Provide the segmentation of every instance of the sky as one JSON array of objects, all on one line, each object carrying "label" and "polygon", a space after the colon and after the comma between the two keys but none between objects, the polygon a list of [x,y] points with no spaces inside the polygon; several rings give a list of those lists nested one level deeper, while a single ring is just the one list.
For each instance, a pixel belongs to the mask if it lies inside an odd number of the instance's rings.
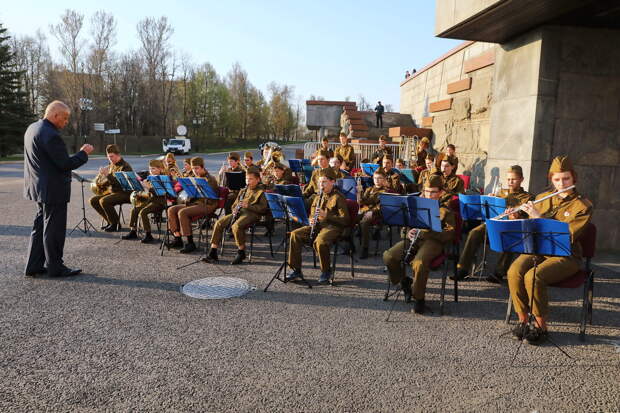
[{"label": "sky", "polygon": [[220,75],[225,75],[236,61],[247,71],[251,83],[265,92],[270,81],[294,86],[297,99],[303,102],[312,94],[331,100],[356,99],[360,93],[373,105],[379,100],[398,111],[400,96],[400,85],[406,70],[423,67],[462,41],[434,38],[435,0],[356,1],[340,0],[287,1],[281,0],[226,0],[214,1],[177,0],[173,1],[111,0],[104,1],[66,0],[59,2],[25,0],[6,2],[0,9],[0,21],[13,36],[32,35],[40,28],[47,36],[51,51],[56,57],[58,44],[49,31],[49,26],[58,22],[64,9],[72,9],[86,15],[85,37],[89,34],[88,20],[95,11],[103,10],[114,15],[117,20],[117,40],[114,51],[121,52],[139,48],[135,25],[143,18],[166,16],[175,30],[170,43],[176,52],[189,54],[195,64],[211,63]]}]

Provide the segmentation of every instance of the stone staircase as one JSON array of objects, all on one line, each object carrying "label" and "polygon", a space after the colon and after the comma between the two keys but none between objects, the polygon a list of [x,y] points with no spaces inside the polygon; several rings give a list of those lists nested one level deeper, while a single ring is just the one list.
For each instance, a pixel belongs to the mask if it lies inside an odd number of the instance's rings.
[{"label": "stone staircase", "polygon": [[387,112],[383,114],[383,128],[376,128],[376,113],[373,111],[358,111],[355,103],[343,106],[343,111],[340,121],[341,130],[348,134],[351,139],[363,139],[376,140],[382,135],[389,136],[389,128],[396,127],[415,127],[415,124],[410,114],[403,114],[392,112]]}]

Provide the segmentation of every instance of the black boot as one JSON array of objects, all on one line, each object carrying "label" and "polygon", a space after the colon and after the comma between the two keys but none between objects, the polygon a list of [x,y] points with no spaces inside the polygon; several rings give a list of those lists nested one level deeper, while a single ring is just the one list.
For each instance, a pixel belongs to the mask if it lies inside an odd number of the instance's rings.
[{"label": "black boot", "polygon": [[136,231],[132,229],[130,232],[125,235],[121,236],[121,239],[125,240],[138,239]]},{"label": "black boot", "polygon": [[401,288],[403,292],[405,301],[406,303],[410,303],[412,298],[412,291],[411,287],[412,283],[412,279],[408,277],[404,277],[401,281]]},{"label": "black boot", "polygon": [[205,262],[215,263],[218,261],[218,257],[217,248],[211,248],[208,254],[205,258],[201,259]]},{"label": "black boot", "polygon": [[359,256],[360,259],[367,259],[369,256],[368,252],[368,248],[363,248]]},{"label": "black boot", "polygon": [[185,245],[179,252],[185,254],[190,253],[196,250],[197,248],[193,241],[193,235],[192,237],[191,235],[187,237],[187,241]]},{"label": "black boot", "polygon": [[103,230],[106,232],[117,232],[121,230],[121,226],[120,223],[115,223],[117,224],[111,224]]},{"label": "black boot", "polygon": [[144,237],[141,239],[141,243],[149,243],[153,241],[154,239],[151,233],[152,232],[146,232]]},{"label": "black boot", "polygon": [[241,264],[246,257],[245,251],[243,250],[238,250],[237,254],[233,261],[232,260],[231,265],[236,265]]},{"label": "black boot", "polygon": [[468,274],[468,271],[464,269],[458,269],[455,275],[449,277],[453,280],[460,281],[466,278]]},{"label": "black boot", "polygon": [[425,310],[425,300],[423,299],[416,299],[414,305],[414,312],[418,314],[423,314]]},{"label": "black boot", "polygon": [[183,247],[183,243],[181,237],[177,237],[175,236],[173,241],[172,242],[168,242],[166,245],[167,248],[181,248]]}]

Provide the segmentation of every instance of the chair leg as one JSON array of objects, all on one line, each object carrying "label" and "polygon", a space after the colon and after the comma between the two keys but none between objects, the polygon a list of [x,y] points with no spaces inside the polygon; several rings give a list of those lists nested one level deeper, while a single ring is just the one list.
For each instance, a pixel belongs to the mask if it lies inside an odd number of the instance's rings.
[{"label": "chair leg", "polygon": [[454,284],[454,302],[458,302],[458,281],[456,280],[457,266],[458,258],[458,254],[457,254],[453,261],[454,262],[453,271],[455,277]]},{"label": "chair leg", "polygon": [[338,248],[338,242],[337,240],[334,244],[334,254],[331,274],[330,285],[334,286],[334,281],[335,277],[337,260]]},{"label": "chair leg", "polygon": [[220,249],[220,256],[224,256],[225,245],[226,243],[226,239],[228,236],[228,232],[226,229],[223,234]]},{"label": "chair leg", "polygon": [[311,246],[312,250],[313,258],[313,268],[316,268],[316,251],[315,251],[313,246]]},{"label": "chair leg", "polygon": [[510,295],[508,297],[506,314],[505,317],[505,323],[507,324],[511,323],[510,322],[512,311],[512,299]]},{"label": "chair leg", "polygon": [[589,306],[588,302],[589,290],[589,276],[584,283],[583,287],[582,308],[580,318],[580,330],[579,337],[581,342],[585,341],[585,337],[586,323],[588,316],[588,310]]},{"label": "chair leg", "polygon": [[272,258],[275,258],[274,251],[273,253],[273,248],[272,239],[273,231],[270,231],[268,235],[269,245],[270,250],[270,254]]},{"label": "chair leg", "polygon": [[354,267],[354,263],[353,244],[353,238],[351,237],[349,241],[350,241],[350,245],[351,251],[350,257],[351,273],[351,277],[354,278],[355,276]]},{"label": "chair leg", "polygon": [[249,260],[247,261],[250,263],[252,262],[253,250],[254,241],[255,227],[253,224],[250,228],[251,237],[250,246]]},{"label": "chair leg", "polygon": [[588,283],[588,310],[587,308],[588,314],[588,323],[592,326],[593,306],[593,299],[594,277],[594,273],[590,271],[590,275]]},{"label": "chair leg", "polygon": [[447,271],[448,269],[447,264],[444,264],[444,270],[442,274],[441,286],[440,299],[440,315],[444,315],[445,294],[446,285],[447,277]]},{"label": "chair leg", "polygon": [[387,288],[383,301],[387,301],[389,297],[391,288],[391,283],[389,277],[387,279]]}]

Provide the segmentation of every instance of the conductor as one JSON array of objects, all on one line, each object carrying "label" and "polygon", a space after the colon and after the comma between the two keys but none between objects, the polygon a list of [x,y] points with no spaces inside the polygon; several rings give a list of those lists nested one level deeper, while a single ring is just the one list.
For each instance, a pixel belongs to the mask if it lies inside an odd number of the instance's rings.
[{"label": "conductor", "polygon": [[88,161],[88,156],[93,150],[93,146],[85,143],[74,156],[69,156],[66,146],[59,133],[69,122],[70,108],[61,101],[53,101],[47,107],[43,119],[33,123],[27,128],[24,138],[24,198],[37,202],[37,212],[35,217],[28,248],[28,259],[25,269],[25,275],[30,278],[47,272],[50,277],[65,277],[80,274],[81,269],[70,269],[64,265],[63,260],[67,215],[67,204],[70,200],[71,170],[77,169]]}]

